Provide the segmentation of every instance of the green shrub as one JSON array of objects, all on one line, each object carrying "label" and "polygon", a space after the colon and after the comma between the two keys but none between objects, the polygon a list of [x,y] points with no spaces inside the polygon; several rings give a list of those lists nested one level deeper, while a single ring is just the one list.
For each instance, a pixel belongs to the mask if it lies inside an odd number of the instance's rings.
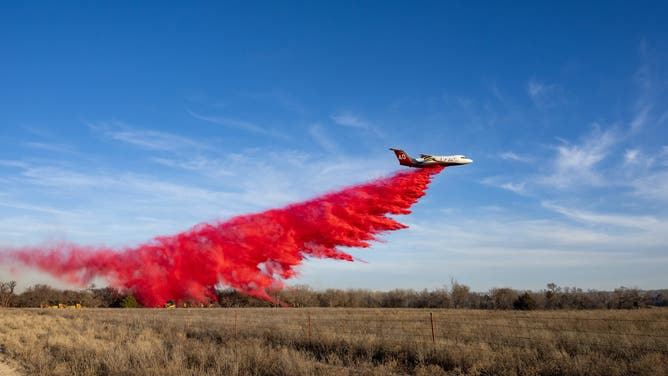
[{"label": "green shrub", "polygon": [[123,298],[120,304],[122,308],[136,308],[140,307],[140,306],[135,297],[130,293]]}]

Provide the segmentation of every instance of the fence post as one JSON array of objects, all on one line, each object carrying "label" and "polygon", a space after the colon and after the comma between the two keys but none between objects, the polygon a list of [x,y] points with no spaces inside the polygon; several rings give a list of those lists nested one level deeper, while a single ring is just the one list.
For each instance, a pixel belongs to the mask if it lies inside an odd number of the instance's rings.
[{"label": "fence post", "polygon": [[430,319],[431,327],[432,343],[435,344],[435,336],[434,325],[433,314],[434,313],[430,312]]},{"label": "fence post", "polygon": [[311,316],[309,311],[308,316],[308,340],[310,343],[311,339]]},{"label": "fence post", "polygon": [[234,334],[235,340],[238,336],[237,323],[237,314],[238,314],[235,310],[234,321]]}]

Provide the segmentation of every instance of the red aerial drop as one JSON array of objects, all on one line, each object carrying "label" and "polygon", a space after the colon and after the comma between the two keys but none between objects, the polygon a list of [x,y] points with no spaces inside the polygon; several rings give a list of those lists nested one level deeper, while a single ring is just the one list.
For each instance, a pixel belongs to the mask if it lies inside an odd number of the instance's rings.
[{"label": "red aerial drop", "polygon": [[61,243],[35,247],[25,247],[11,251],[10,256],[28,266],[38,268],[70,283],[86,286],[94,277],[103,277],[113,286],[131,290],[144,306],[160,306],[169,300],[207,302],[214,299],[214,286],[221,283],[253,296],[269,300],[268,289],[282,287],[282,281],[297,276],[295,268],[307,257],[331,258],[352,261],[353,257],[336,247],[368,247],[380,232],[407,228],[387,215],[391,214],[409,214],[409,208],[423,196],[433,176],[441,171],[442,167],[433,168],[399,172],[391,176],[331,193],[303,202],[259,213],[237,216],[225,221],[199,224],[187,231],[171,236],[161,236],[139,246],[117,250],[105,247],[82,246],[71,243]]}]

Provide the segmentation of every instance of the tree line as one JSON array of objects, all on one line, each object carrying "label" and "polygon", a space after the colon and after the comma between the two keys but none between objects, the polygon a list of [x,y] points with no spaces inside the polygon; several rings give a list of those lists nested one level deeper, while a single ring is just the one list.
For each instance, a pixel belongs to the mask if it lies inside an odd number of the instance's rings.
[{"label": "tree line", "polygon": [[[219,288],[214,291],[215,298],[205,306],[210,307],[267,307],[271,306],[308,307],[387,308],[444,308],[467,309],[510,310],[600,309],[631,309],[649,307],[668,307],[668,290],[642,290],[635,288],[620,287],[612,291],[586,290],[575,287],[560,287],[553,283],[547,284],[546,288],[538,291],[518,290],[510,288],[493,288],[485,292],[473,292],[468,286],[454,280],[446,287],[431,290],[397,289],[387,291],[376,291],[365,289],[353,289],[345,290],[337,289],[315,290],[304,284],[270,292],[275,302],[270,302],[249,296],[231,288]],[[61,304],[71,305],[80,304],[84,307],[123,307],[130,308],[139,306],[131,291],[123,291],[110,287],[97,288],[92,285],[82,290],[60,290],[44,284],[32,285],[20,293],[15,293],[16,281],[0,282],[0,307],[46,307]],[[177,306],[198,307],[202,304],[185,301],[173,302]]]}]

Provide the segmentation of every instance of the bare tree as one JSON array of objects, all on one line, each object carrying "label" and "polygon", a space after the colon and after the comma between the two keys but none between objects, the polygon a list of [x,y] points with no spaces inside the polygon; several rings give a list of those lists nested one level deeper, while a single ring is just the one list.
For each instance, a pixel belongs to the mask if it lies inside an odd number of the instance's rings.
[{"label": "bare tree", "polygon": [[641,307],[643,303],[640,293],[640,290],[636,288],[628,288],[623,286],[619,288],[614,290],[614,297],[616,305],[615,309],[616,308],[621,309],[636,309]]},{"label": "bare tree", "polygon": [[513,303],[516,299],[518,295],[516,291],[510,288],[494,288],[490,290],[490,292],[495,309],[500,309],[505,310],[513,308]]},{"label": "bare tree", "polygon": [[17,284],[14,280],[7,282],[0,282],[0,306],[9,307],[14,297],[14,291]]},{"label": "bare tree", "polygon": [[56,289],[44,284],[38,284],[28,288],[20,295],[19,304],[24,307],[41,307],[62,302],[62,291]]},{"label": "bare tree", "polygon": [[470,299],[470,290],[469,286],[459,283],[456,279],[452,278],[451,281],[451,289],[450,293],[452,301],[454,308],[468,308]]}]

